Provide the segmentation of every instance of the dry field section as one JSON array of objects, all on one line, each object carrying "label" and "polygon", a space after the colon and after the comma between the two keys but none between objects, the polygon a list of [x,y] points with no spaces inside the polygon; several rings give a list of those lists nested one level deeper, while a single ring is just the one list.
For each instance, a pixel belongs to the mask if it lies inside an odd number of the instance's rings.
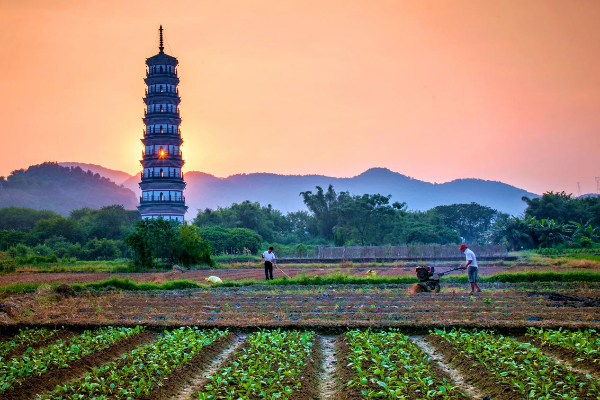
[{"label": "dry field section", "polygon": [[243,327],[284,327],[309,328],[330,326],[355,328],[366,327],[437,327],[452,326],[487,328],[501,328],[531,326],[585,328],[600,328],[600,289],[587,289],[581,285],[575,289],[566,290],[564,285],[555,289],[532,290],[532,285],[528,285],[529,290],[505,289],[487,289],[479,296],[471,297],[467,295],[463,285],[455,290],[446,286],[441,294],[409,294],[405,287],[351,287],[347,284],[338,286],[278,288],[218,288],[203,290],[185,290],[136,292],[116,291],[94,291],[77,293],[75,297],[60,295],[49,289],[29,294],[10,295],[1,299],[0,324],[13,325],[74,325],[87,326],[108,325],[133,326],[137,325],[194,326],[228,328]]},{"label": "dry field section", "polygon": [[28,328],[0,340],[0,398],[6,399],[382,399],[479,399],[488,396],[493,399],[600,399],[600,335],[594,330],[552,330],[530,327],[523,336],[506,336],[489,330],[433,330],[425,336],[408,336],[397,329],[375,330],[349,330],[336,336],[322,336],[312,330],[258,330],[243,334],[216,328],[181,327],[162,331],[153,331],[144,326],[126,327],[116,326],[83,331],[43,328]]}]

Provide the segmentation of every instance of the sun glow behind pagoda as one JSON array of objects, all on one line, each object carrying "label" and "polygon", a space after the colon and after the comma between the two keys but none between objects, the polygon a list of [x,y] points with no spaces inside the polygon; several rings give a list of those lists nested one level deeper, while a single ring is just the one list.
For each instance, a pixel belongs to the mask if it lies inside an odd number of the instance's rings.
[{"label": "sun glow behind pagoda", "polygon": [[146,107],[143,120],[145,125],[144,136],[141,140],[145,147],[140,161],[143,167],[139,186],[142,191],[139,208],[142,218],[161,218],[183,222],[187,208],[183,194],[186,184],[183,178],[182,168],[185,162],[182,157],[181,146],[183,142],[180,129],[181,120],[179,112],[180,99],[178,89],[179,79],[177,75],[178,59],[164,53],[162,25],[160,27],[160,36],[159,53],[146,60],[147,68],[145,81],[147,86],[146,93],[144,100]]}]

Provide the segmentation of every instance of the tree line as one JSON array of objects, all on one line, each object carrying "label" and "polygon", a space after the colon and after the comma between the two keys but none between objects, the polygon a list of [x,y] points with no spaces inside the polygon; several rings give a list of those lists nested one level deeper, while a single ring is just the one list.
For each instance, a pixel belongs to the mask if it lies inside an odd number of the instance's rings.
[{"label": "tree line", "polygon": [[[139,213],[117,205],[97,209],[81,208],[72,211],[65,217],[51,211],[40,211],[27,208],[9,207],[0,209],[0,251],[11,248],[23,262],[66,260],[108,260],[125,257],[147,265],[200,262],[210,263],[210,254],[257,254],[267,243],[294,246],[319,245],[373,245],[485,243],[504,244],[515,249],[526,249],[562,246],[579,248],[596,247],[600,239],[600,197],[575,198],[563,192],[549,192],[536,199],[522,198],[528,206],[522,216],[514,217],[475,203],[439,206],[424,212],[408,210],[405,203],[391,202],[391,197],[379,194],[354,195],[348,192],[338,192],[330,186],[300,193],[308,210],[284,214],[268,205],[247,201],[216,209],[199,210],[191,224],[182,226],[170,223],[141,221]],[[179,252],[180,247],[188,249],[185,254]]]}]

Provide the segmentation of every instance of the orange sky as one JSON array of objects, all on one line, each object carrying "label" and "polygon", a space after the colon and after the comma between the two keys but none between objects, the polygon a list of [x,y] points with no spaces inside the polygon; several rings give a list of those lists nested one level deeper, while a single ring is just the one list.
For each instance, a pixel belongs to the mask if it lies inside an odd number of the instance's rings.
[{"label": "orange sky", "polygon": [[2,148],[0,174],[45,161],[74,161],[94,163],[132,173],[140,169],[145,59],[157,52],[157,27],[162,22],[168,44],[166,52],[178,57],[186,171],[198,170],[221,176],[242,172],[315,173],[350,177],[377,165],[434,183],[468,177],[503,181],[539,193],[550,189],[576,192],[578,180],[584,192],[596,191],[594,177],[600,175],[600,0],[350,1],[150,1],[25,1],[0,0],[0,97]]}]

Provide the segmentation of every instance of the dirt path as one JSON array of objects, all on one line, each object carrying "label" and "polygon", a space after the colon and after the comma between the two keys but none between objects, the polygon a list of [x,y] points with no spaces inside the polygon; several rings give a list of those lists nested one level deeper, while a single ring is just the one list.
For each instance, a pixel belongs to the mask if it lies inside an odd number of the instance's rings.
[{"label": "dirt path", "polygon": [[336,367],[335,349],[336,341],[336,336],[319,336],[322,354],[322,364],[319,373],[320,386],[319,390],[322,400],[329,400],[334,398],[336,387],[336,380],[334,374]]},{"label": "dirt path", "polygon": [[173,400],[187,400],[193,398],[201,385],[207,378],[215,373],[226,359],[229,357],[232,352],[243,344],[248,335],[246,334],[232,334],[236,336],[229,346],[228,346],[210,363],[207,368],[203,370],[188,383],[180,392],[177,396],[173,397]]},{"label": "dirt path", "polygon": [[[137,273],[109,273],[105,272],[89,273],[71,273],[67,272],[55,273],[43,273],[29,272],[13,273],[0,275],[0,286],[5,286],[14,283],[64,283],[69,284],[78,283],[95,282],[112,278],[128,278],[138,282],[150,282],[159,283],[181,279],[186,279],[204,283],[204,278],[212,275],[216,275],[223,279],[232,280],[251,279],[264,280],[264,271],[262,267],[241,267],[233,268],[194,270],[183,272],[178,271]],[[282,265],[283,270],[291,277],[303,274],[307,276],[318,276],[338,272],[348,273],[357,276],[366,276],[366,271],[371,270],[375,271],[378,276],[414,276],[414,266],[388,266],[384,267],[374,266],[355,266],[344,268],[337,266],[313,267],[299,267]],[[557,267],[545,266],[536,267],[528,266],[511,266],[481,265],[479,274],[483,276],[508,271],[512,272],[532,270],[539,271],[562,271],[566,270]],[[275,270],[275,277],[283,277],[282,271]],[[577,271],[582,269],[573,268],[569,271]],[[440,271],[445,270],[447,267],[440,267]]]},{"label": "dirt path", "polygon": [[460,373],[445,362],[442,354],[437,352],[437,351],[431,344],[424,340],[423,336],[410,336],[410,338],[416,345],[436,362],[439,367],[449,375],[459,389],[466,395],[472,399],[482,399],[484,396],[478,389],[466,382],[464,378]]}]

